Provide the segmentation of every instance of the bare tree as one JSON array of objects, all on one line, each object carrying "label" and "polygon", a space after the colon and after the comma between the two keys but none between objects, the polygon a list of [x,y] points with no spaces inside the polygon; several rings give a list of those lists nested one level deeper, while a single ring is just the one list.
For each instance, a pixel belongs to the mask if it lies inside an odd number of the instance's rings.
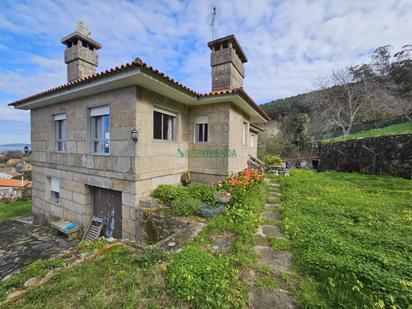
[{"label": "bare tree", "polygon": [[365,115],[361,114],[369,104],[371,95],[369,80],[359,78],[355,73],[359,73],[356,68],[352,67],[347,69],[338,71],[334,71],[331,75],[326,78],[320,79],[318,83],[319,91],[314,92],[311,98],[314,115],[314,120],[318,123],[320,130],[329,131],[338,128],[342,130],[343,134],[348,134],[351,130],[354,123]]}]

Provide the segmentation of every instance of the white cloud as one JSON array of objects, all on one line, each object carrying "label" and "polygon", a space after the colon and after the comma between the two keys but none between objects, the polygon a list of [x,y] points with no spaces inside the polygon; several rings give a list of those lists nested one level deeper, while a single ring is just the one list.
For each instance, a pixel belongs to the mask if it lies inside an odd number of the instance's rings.
[{"label": "white cloud", "polygon": [[103,45],[100,56],[101,69],[131,61],[138,56],[147,62],[198,91],[206,92],[210,90],[209,52],[206,42],[211,39],[210,18],[210,6],[215,2],[218,9],[216,31],[217,37],[235,32],[249,59],[246,68],[245,88],[257,101],[262,103],[274,98],[292,95],[310,90],[318,76],[328,74],[331,70],[364,61],[373,49],[390,43],[397,48],[410,42],[412,30],[412,3],[406,0],[380,0],[372,1],[320,0],[316,1],[302,0],[274,1],[265,0],[223,1],[144,1],[135,2],[106,0],[102,1],[57,1],[20,3],[13,2],[0,19],[0,28],[16,35],[28,32],[38,35],[49,49],[55,48],[53,59],[47,59],[38,48],[29,58],[31,68],[24,71],[0,69],[0,91],[19,96],[25,96],[65,82],[65,66],[62,59],[62,49],[58,39],[74,30],[76,20],[82,20],[90,27],[93,37]]},{"label": "white cloud", "polygon": [[28,111],[18,110],[14,110],[13,107],[9,107],[6,103],[0,103],[0,122],[3,121],[10,121],[25,122],[29,121],[30,117],[30,113]]}]

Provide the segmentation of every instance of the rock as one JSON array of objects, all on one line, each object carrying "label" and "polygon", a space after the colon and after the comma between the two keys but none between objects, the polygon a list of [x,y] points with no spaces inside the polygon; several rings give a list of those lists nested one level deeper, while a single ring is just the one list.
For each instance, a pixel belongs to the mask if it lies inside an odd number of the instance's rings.
[{"label": "rock", "polygon": [[168,244],[168,248],[169,246],[171,248],[176,246],[176,242],[169,242]]},{"label": "rock", "polygon": [[259,227],[256,233],[256,235],[266,238],[267,237],[275,237],[282,240],[286,239],[282,231],[278,226],[268,225],[264,225],[260,227]]},{"label": "rock", "polygon": [[263,217],[267,218],[265,219],[274,220],[280,220],[280,216],[278,212],[270,211],[272,212],[263,212]]},{"label": "rock", "polygon": [[5,281],[11,278],[13,276],[10,274],[6,276],[0,281]]},{"label": "rock", "polygon": [[115,241],[117,240],[112,237],[109,238],[107,238],[106,241],[110,243],[114,242]]},{"label": "rock", "polygon": [[258,289],[260,290],[253,290],[249,295],[250,302],[254,308],[265,309],[293,309],[297,308],[296,300],[293,295],[289,292],[281,289],[271,290],[264,290]]},{"label": "rock", "polygon": [[271,269],[278,272],[285,272],[289,271],[292,264],[292,256],[290,252],[286,251],[275,251],[271,248],[266,246],[255,246],[254,248],[258,255],[262,263],[266,265]]},{"label": "rock", "polygon": [[33,287],[39,280],[37,277],[34,277],[29,279],[24,283],[24,287],[27,288]]}]

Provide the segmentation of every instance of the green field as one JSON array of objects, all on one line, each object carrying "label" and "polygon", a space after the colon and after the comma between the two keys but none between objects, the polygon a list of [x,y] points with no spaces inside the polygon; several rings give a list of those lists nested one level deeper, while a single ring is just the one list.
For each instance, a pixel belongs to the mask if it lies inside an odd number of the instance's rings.
[{"label": "green field", "polygon": [[293,170],[291,177],[280,178],[283,197],[282,207],[284,228],[290,239],[297,269],[308,276],[301,284],[301,297],[306,307],[347,308],[411,308],[412,304],[412,181],[393,177],[369,176],[357,174],[332,172],[318,173],[306,170]]},{"label": "green field", "polygon": [[366,137],[372,137],[389,135],[406,134],[412,134],[412,121],[407,122],[393,125],[381,128],[362,131],[330,139],[323,140],[322,142],[328,142],[341,141],[359,138]]},{"label": "green field", "polygon": [[31,212],[31,200],[21,200],[23,201],[19,201],[11,203],[0,203],[0,221],[12,219],[21,216],[32,213]]}]

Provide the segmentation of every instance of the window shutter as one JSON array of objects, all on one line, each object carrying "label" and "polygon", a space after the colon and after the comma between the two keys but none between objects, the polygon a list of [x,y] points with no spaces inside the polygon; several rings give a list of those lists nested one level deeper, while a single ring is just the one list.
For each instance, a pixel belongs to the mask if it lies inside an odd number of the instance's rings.
[{"label": "window shutter", "polygon": [[60,180],[58,178],[52,177],[51,180],[51,191],[57,192],[60,193]]},{"label": "window shutter", "polygon": [[60,114],[54,115],[54,120],[56,121],[61,120],[65,120],[66,118],[66,114],[62,113],[64,114]]},{"label": "window shutter", "polygon": [[108,115],[110,114],[109,110],[109,106],[102,106],[100,107],[92,108],[90,112],[90,116],[99,116]]}]

